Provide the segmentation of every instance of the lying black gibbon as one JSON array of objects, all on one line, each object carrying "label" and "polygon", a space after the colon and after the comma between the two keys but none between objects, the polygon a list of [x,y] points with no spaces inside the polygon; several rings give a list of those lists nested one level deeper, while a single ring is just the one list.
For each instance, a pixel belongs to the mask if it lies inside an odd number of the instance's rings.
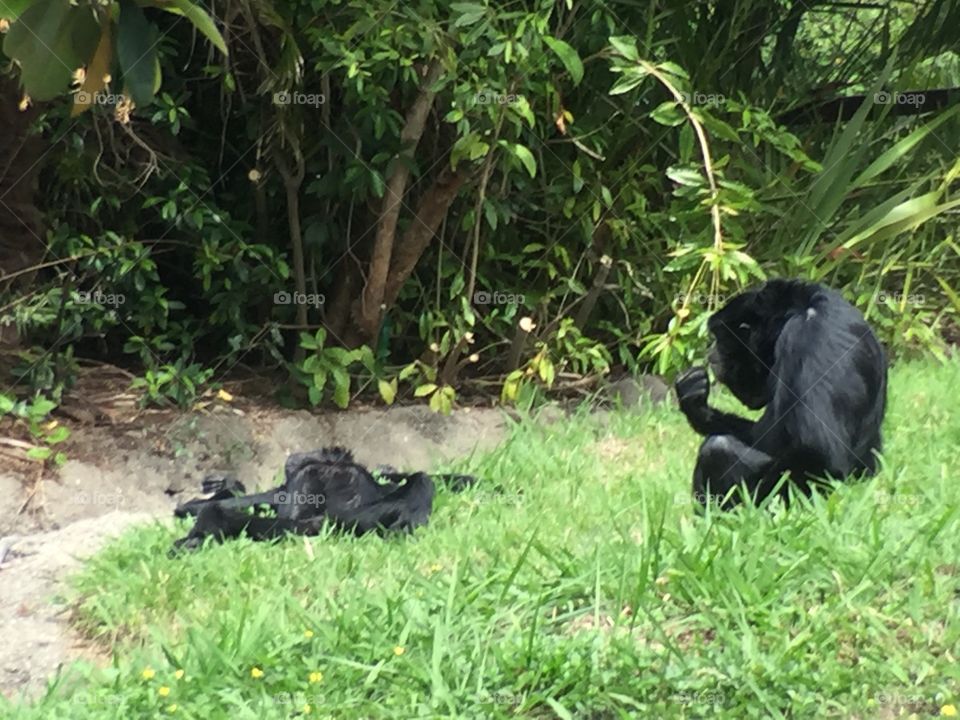
[{"label": "lying black gibbon", "polygon": [[[876,471],[886,399],[887,367],[884,351],[862,314],[835,291],[816,283],[787,279],[773,279],[756,289],[735,296],[708,320],[708,328],[716,343],[708,359],[718,380],[750,409],[766,408],[757,422],[711,408],[707,403],[710,387],[707,370],[699,366],[683,373],[675,383],[681,409],[695,431],[706,438],[700,447],[693,478],[694,495],[703,503],[712,498],[729,508],[741,500],[741,485],[757,502],[770,495],[785,472],[802,493],[809,494],[819,479],[871,475]],[[786,482],[780,492],[786,498]]]},{"label": "lying black gibbon", "polygon": [[[310,452],[291,454],[285,464],[283,485],[273,490],[248,495],[239,481],[223,476],[207,476],[202,485],[203,492],[213,494],[208,498],[193,499],[180,505],[173,511],[176,517],[196,516],[196,522],[187,536],[176,541],[170,553],[199,547],[207,536],[220,541],[246,533],[253,540],[274,539],[286,534],[315,535],[329,522],[338,529],[359,535],[372,531],[408,531],[427,523],[432,507],[435,479],[457,492],[474,484],[477,479],[467,475],[430,475],[421,472],[402,473],[388,467],[375,469],[376,476],[354,460],[350,452],[340,447],[329,447]],[[272,516],[257,514],[259,507],[272,511]]]}]

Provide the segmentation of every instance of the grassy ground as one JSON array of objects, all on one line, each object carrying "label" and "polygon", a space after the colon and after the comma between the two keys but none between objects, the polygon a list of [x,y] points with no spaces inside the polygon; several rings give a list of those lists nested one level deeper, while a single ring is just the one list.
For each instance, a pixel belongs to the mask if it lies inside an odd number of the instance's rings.
[{"label": "grassy ground", "polygon": [[319,537],[258,546],[242,541],[204,550],[184,560],[166,559],[175,530],[158,525],[129,534],[98,557],[78,580],[83,624],[118,647],[113,667],[97,671],[80,667],[36,705],[0,706],[0,716],[18,718],[274,718],[555,717],[568,718],[870,718],[948,715],[960,704],[960,413],[955,411],[960,365],[905,364],[892,371],[885,470],[872,481],[849,485],[802,508],[747,508],[725,516],[697,517],[688,495],[696,439],[676,410],[666,408],[639,415],[615,413],[606,426],[586,415],[552,427],[520,424],[502,449],[461,466],[503,485],[503,495],[479,487],[460,495],[440,494],[431,524],[409,539]]}]

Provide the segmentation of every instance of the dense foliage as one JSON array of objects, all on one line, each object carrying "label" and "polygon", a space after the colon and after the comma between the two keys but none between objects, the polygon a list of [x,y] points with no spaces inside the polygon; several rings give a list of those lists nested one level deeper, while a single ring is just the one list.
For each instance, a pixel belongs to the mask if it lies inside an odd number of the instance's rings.
[{"label": "dense foliage", "polygon": [[[72,381],[77,357],[94,357],[134,369],[146,400],[191,403],[201,387],[221,380],[240,364],[292,378],[310,401],[346,405],[359,387],[377,387],[387,402],[406,391],[447,410],[464,387],[495,388],[506,401],[526,397],[533,387],[616,368],[672,371],[700,351],[706,313],[739,287],[769,274],[798,274],[842,286],[897,351],[942,352],[960,310],[955,226],[958,122],[951,95],[919,92],[957,85],[960,69],[948,29],[960,24],[960,8],[944,0],[875,3],[861,8],[779,0],[594,4],[535,0],[520,3],[261,0],[210,5],[210,17],[189,3],[119,3],[113,15],[65,0],[20,1],[6,19],[5,53],[18,60],[0,89],[13,132],[0,146],[0,217],[0,349],[23,397],[38,392],[57,400]],[[15,82],[39,82],[21,24],[94,10],[103,28],[117,27],[116,75],[105,73],[78,116],[76,93],[91,91],[89,71],[75,75],[74,96],[31,105]],[[124,16],[144,31],[155,66],[146,85],[123,51]],[[820,104],[837,96],[854,96],[853,105]]]}]

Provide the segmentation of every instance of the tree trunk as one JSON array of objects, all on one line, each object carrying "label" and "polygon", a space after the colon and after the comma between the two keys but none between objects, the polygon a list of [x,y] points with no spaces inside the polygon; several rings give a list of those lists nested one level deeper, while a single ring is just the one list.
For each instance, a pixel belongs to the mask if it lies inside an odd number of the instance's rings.
[{"label": "tree trunk", "polygon": [[584,331],[588,320],[600,296],[605,288],[607,278],[612,268],[612,259],[606,254],[605,250],[611,235],[609,223],[604,218],[594,229],[590,254],[598,266],[592,285],[582,302],[575,318],[575,325]]},{"label": "tree trunk", "polygon": [[[296,324],[302,328],[308,325],[308,316],[306,300],[306,277],[299,203],[299,193],[305,174],[305,163],[298,141],[291,140],[294,164],[292,169],[282,154],[282,149],[278,149],[274,156],[274,161],[284,181],[285,195],[294,274],[295,291],[291,299],[295,305]],[[305,353],[297,341],[294,352],[294,361],[298,363],[304,359]]]},{"label": "tree trunk", "polygon": [[299,182],[286,183],[286,199],[290,239],[293,252],[293,263],[295,286],[296,291],[300,294],[300,302],[296,302],[296,321],[298,325],[304,326],[308,324],[307,305],[305,301],[306,291],[306,281],[303,245],[299,206]]},{"label": "tree trunk", "polygon": [[420,199],[416,210],[415,217],[404,234],[393,256],[384,293],[384,305],[389,309],[395,302],[400,290],[411,274],[422,255],[435,235],[459,191],[469,177],[468,172],[458,171],[454,172],[445,167],[440,173],[431,186]]},{"label": "tree trunk", "polygon": [[397,225],[410,172],[409,167],[424,131],[427,118],[435,98],[432,88],[441,76],[442,68],[440,61],[435,59],[428,67],[419,94],[406,115],[404,128],[401,132],[401,154],[408,158],[397,157],[387,183],[364,289],[354,308],[355,327],[350,330],[351,344],[375,341],[383,316],[386,285],[390,270]]}]

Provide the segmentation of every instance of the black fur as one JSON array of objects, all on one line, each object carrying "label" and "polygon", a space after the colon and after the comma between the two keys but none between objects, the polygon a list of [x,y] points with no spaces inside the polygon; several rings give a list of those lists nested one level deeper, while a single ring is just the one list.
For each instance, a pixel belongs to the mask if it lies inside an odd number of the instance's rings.
[{"label": "black fur", "polygon": [[[308,535],[317,534],[328,521],[339,529],[360,535],[370,531],[408,531],[427,523],[432,507],[435,478],[457,491],[476,483],[475,477],[463,475],[436,475],[432,477],[424,473],[401,473],[391,468],[377,469],[377,477],[355,461],[349,451],[338,446],[305,453],[292,454],[285,463],[285,482],[275,490],[247,495],[242,484],[233,479],[221,476],[207,477],[202,486],[204,491],[213,493],[212,497],[192,500],[178,506],[174,512],[177,517],[196,516],[195,525],[187,536],[175,542],[172,552],[199,547],[207,536],[219,541],[245,533],[254,540],[272,539],[289,533]],[[250,508],[265,508],[274,513],[272,517],[250,512]]]},{"label": "black fur", "polygon": [[736,489],[742,483],[757,502],[769,495],[785,472],[799,489],[808,494],[818,479],[868,475],[876,471],[886,399],[887,367],[884,351],[862,314],[833,289],[800,280],[777,279],[735,297],[707,321],[716,345],[708,358],[716,376],[741,402],[753,409],[766,408],[761,418],[755,422],[709,407],[709,379],[705,368],[693,368],[679,377],[675,384],[680,406],[693,429],[706,438],[699,450],[693,483],[694,495],[703,502],[713,498],[729,508],[741,499]]}]

